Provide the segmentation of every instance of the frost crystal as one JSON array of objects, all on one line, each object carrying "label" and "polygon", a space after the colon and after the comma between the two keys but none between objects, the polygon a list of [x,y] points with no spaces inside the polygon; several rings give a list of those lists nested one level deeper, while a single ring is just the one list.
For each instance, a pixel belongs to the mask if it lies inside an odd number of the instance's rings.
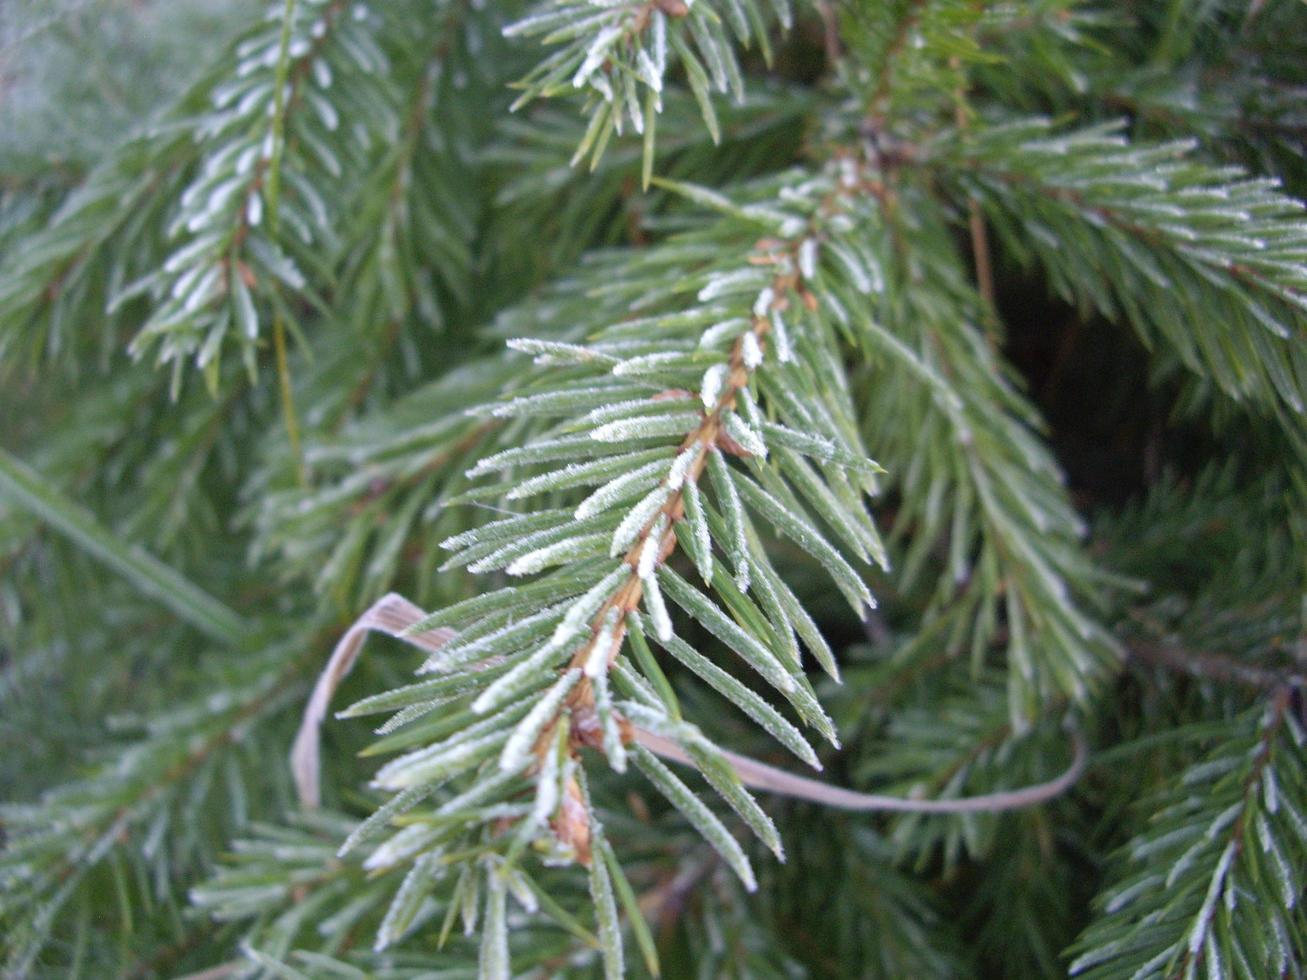
[{"label": "frost crystal", "polygon": [[642,544],[637,567],[637,574],[642,578],[648,579],[655,571],[662,540],[667,528],[668,523],[667,514],[662,514],[659,518]]},{"label": "frost crystal", "polygon": [[763,352],[754,331],[743,334],[741,345],[741,354],[745,367],[752,371],[761,366],[763,362]]},{"label": "frost crystal", "polygon": [[807,238],[801,244],[798,251],[798,263],[800,272],[805,280],[810,280],[815,277],[817,264],[818,246],[817,240],[813,238]]},{"label": "frost crystal", "polygon": [[728,369],[725,364],[717,364],[709,368],[704,374],[700,393],[700,397],[705,408],[710,411],[716,408],[727,374]]}]

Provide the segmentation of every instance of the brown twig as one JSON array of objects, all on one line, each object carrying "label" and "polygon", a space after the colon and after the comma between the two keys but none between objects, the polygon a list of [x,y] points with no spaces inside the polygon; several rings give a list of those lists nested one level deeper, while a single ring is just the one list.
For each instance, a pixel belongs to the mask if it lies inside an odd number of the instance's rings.
[{"label": "brown twig", "polygon": [[[950,800],[921,800],[858,792],[790,773],[740,754],[723,750],[723,757],[746,786],[813,802],[825,806],[862,812],[886,811],[937,814],[997,812],[1039,805],[1063,793],[1077,781],[1088,763],[1088,746],[1080,731],[1071,731],[1074,756],[1068,768],[1055,779],[1019,789]],[[306,710],[291,759],[301,804],[315,806],[318,798],[318,732],[332,693],[356,661],[367,632],[380,631],[428,652],[437,652],[452,636],[446,629],[410,635],[404,632],[426,617],[423,611],[403,597],[393,593],[376,602],[345,634],[322,674]],[[675,762],[693,764],[678,743],[635,726],[629,727],[631,739],[656,755]]]},{"label": "brown twig", "polygon": [[1203,679],[1265,690],[1276,690],[1282,687],[1302,686],[1305,678],[1286,672],[1244,663],[1222,654],[1190,651],[1177,646],[1141,640],[1128,643],[1128,654],[1138,662]]},{"label": "brown twig", "polygon": [[[955,799],[923,800],[859,792],[793,774],[745,756],[724,750],[721,755],[730,764],[745,786],[816,803],[828,807],[863,812],[881,811],[933,814],[989,813],[1026,808],[1046,802],[1062,794],[1078,780],[1087,765],[1089,753],[1086,739],[1077,729],[1070,734],[1073,746],[1073,760],[1066,770],[1053,780],[1018,789]],[[677,743],[643,729],[635,729],[637,742],[664,758],[687,764],[694,764]]]}]

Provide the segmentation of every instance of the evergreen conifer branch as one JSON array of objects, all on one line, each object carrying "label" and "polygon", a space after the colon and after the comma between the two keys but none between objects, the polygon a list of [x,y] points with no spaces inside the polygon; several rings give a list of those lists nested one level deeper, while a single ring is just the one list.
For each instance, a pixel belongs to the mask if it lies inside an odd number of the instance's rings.
[{"label": "evergreen conifer branch", "polygon": [[681,0],[616,0],[610,3],[571,2],[542,4],[503,30],[507,37],[541,37],[543,43],[560,46],[517,83],[523,91],[512,107],[519,108],[538,98],[553,97],[574,90],[585,91],[588,125],[572,158],[573,165],[589,155],[592,170],[598,165],[613,134],[621,135],[626,124],[643,137],[643,185],[648,186],[653,167],[656,128],[665,82],[672,68],[681,67],[714,143],[722,138],[711,91],[731,92],[737,104],[745,99],[743,75],[731,41],[746,47],[756,42],[768,64],[772,58],[769,34],[773,17],[788,31],[794,21],[790,0],[773,0],[767,8],[756,0],[685,2]]},{"label": "evergreen conifer branch", "polygon": [[[529,339],[513,342],[543,369],[510,400],[489,407],[491,417],[565,419],[526,442],[481,459],[472,475],[543,464],[551,467],[530,480],[496,484],[494,497],[533,496],[555,487],[600,484],[576,509],[536,511],[502,518],[448,539],[458,564],[522,576],[558,567],[534,584],[527,617],[516,587],[493,592],[413,625],[412,632],[453,626],[458,637],[430,657],[412,694],[370,699],[393,708],[421,702],[438,687],[467,690],[466,729],[441,716],[405,715],[394,746],[424,745],[382,767],[375,783],[390,792],[410,793],[482,767],[469,787],[437,811],[459,821],[447,832],[429,828],[422,850],[445,841],[459,854],[454,833],[485,826],[475,807],[513,796],[528,766],[536,783],[537,809],[510,834],[485,836],[470,855],[495,872],[493,854],[541,837],[560,853],[591,864],[592,834],[573,754],[585,745],[604,750],[613,766],[623,769],[630,722],[677,742],[746,821],[767,837],[770,824],[697,728],[683,721],[647,645],[694,657],[673,634],[668,605],[678,605],[730,647],[829,739],[835,733],[798,669],[795,627],[823,655],[802,609],[756,543],[753,520],[763,518],[824,564],[857,609],[871,600],[857,573],[803,512],[797,490],[864,560],[878,542],[867,520],[850,510],[879,469],[848,446],[853,429],[812,435],[816,420],[794,400],[771,402],[755,375],[789,376],[807,385],[832,337],[813,284],[846,188],[820,174],[791,194],[786,212],[732,201],[693,187],[681,189],[727,215],[699,233],[622,262],[636,264],[648,283],[689,259],[699,270],[653,292],[638,280],[596,287],[589,322],[606,325],[586,343]],[[646,756],[641,767],[749,884],[754,874],[726,830],[679,780]],[[683,524],[699,565],[721,598],[713,599],[666,566]],[[753,249],[723,251],[717,242],[762,234]],[[709,572],[704,541],[723,550],[727,567]],[[867,274],[847,258],[825,275]],[[726,463],[727,454],[750,460],[751,477]],[[843,479],[825,485],[805,457]],[[632,666],[612,672],[627,644],[636,654]],[[711,472],[711,507],[698,485]],[[621,314],[635,296],[638,320]],[[745,695],[729,685],[719,689],[736,701]]]},{"label": "evergreen conifer branch", "polygon": [[486,445],[494,446],[503,423],[468,416],[462,412],[468,404],[491,398],[516,378],[516,367],[501,355],[465,367],[392,403],[381,417],[360,420],[332,438],[313,436],[306,448],[306,461],[320,481],[315,487],[264,490],[282,469],[280,453],[273,456],[257,487],[245,519],[253,528],[256,556],[276,555],[278,570],[288,580],[307,580],[318,594],[348,608],[374,599],[389,589],[407,556],[419,547],[425,556],[421,576],[432,581],[441,558],[437,545],[450,532],[444,506],[463,484],[461,473]]},{"label": "evergreen conifer branch", "polygon": [[1134,145],[1112,124],[1068,132],[1055,130],[1047,120],[1035,119],[988,127],[983,136],[959,141],[948,167],[960,191],[978,200],[1010,253],[1043,264],[1054,287],[1069,301],[1095,306],[1107,316],[1122,316],[1149,342],[1166,341],[1192,370],[1211,378],[1231,396],[1284,404],[1294,413],[1302,413],[1307,384],[1301,344],[1307,312],[1307,269],[1302,258],[1307,231],[1301,204],[1275,191],[1275,181],[1252,179],[1235,170],[1211,168],[1184,158],[1192,144]]},{"label": "evergreen conifer branch", "polygon": [[[109,161],[97,168],[61,204],[25,249],[7,249],[0,267],[0,346],[9,361],[39,362],[43,357],[67,359],[90,352],[94,361],[109,356],[120,339],[112,329],[90,343],[75,327],[111,304],[110,286],[133,281],[153,268],[137,256],[143,242],[142,218],[153,216],[158,222],[170,194],[177,193],[197,150],[185,132],[179,129],[138,137],[118,148]],[[117,326],[117,317],[110,316],[109,325]]]},{"label": "evergreen conifer branch", "polygon": [[[746,914],[765,921],[769,931],[789,931],[791,924],[807,921],[806,909],[814,902],[824,902],[829,909],[849,907],[855,911],[851,917],[823,916],[801,931],[793,943],[813,970],[838,971],[843,963],[856,962],[862,975],[879,980],[907,976],[960,977],[969,975],[961,954],[962,944],[940,903],[911,876],[895,865],[893,850],[864,817],[798,807],[785,818],[800,831],[788,836],[789,858],[786,864],[767,867],[762,876],[763,899],[748,907]],[[825,874],[812,875],[813,868],[822,868]]]},{"label": "evergreen conifer branch", "polygon": [[[6,974],[25,976],[48,944],[63,912],[81,894],[103,886],[100,880],[127,861],[140,883],[120,889],[117,898],[122,915],[129,915],[135,902],[167,901],[179,884],[171,874],[172,861],[191,861],[200,866],[213,860],[213,838],[207,832],[216,825],[218,840],[266,806],[246,795],[250,771],[259,771],[276,740],[265,735],[268,723],[297,704],[309,663],[305,655],[293,656],[284,644],[234,665],[229,655],[208,668],[223,681],[222,694],[208,694],[138,722],[143,737],[118,749],[83,778],[58,787],[34,804],[5,803],[0,809],[7,840],[0,856],[0,918],[6,933]],[[279,778],[281,799],[287,799],[288,780]]]},{"label": "evergreen conifer branch", "polygon": [[[361,16],[351,16],[344,2],[291,4],[238,45],[234,77],[212,91],[213,109],[200,121],[203,149],[196,174],[186,188],[166,230],[175,247],[157,275],[131,288],[150,290],[158,302],[130,348],[137,355],[153,349],[161,363],[173,363],[176,379],[183,363],[193,359],[215,388],[219,353],[234,338],[251,372],[267,308],[261,316],[255,295],[294,325],[286,296],[313,295],[295,254],[307,246],[332,249],[335,237],[325,189],[348,167],[366,165],[370,145],[390,138],[398,123],[387,86],[388,60],[376,37],[383,18],[360,7]],[[332,147],[331,133],[340,125],[340,106],[353,104],[369,110],[345,156]],[[297,167],[289,167],[284,148],[290,139],[303,148]],[[282,224],[301,241],[280,233]],[[325,90],[342,87],[328,100]]]},{"label": "evergreen conifer branch", "polygon": [[1285,686],[1239,719],[1238,738],[1224,736],[1203,758],[1180,775],[1156,803],[1146,827],[1118,856],[1114,883],[1098,900],[1100,914],[1074,947],[1073,975],[1091,977],[1210,974],[1249,977],[1290,973],[1304,959],[1301,869],[1307,866],[1307,801],[1300,762],[1305,736],[1290,704],[1291,690]]},{"label": "evergreen conifer branch", "polygon": [[[1032,430],[1041,424],[1034,410],[1009,381],[980,328],[984,308],[966,276],[944,220],[928,199],[903,186],[897,208],[882,217],[878,206],[867,217],[866,248],[875,249],[885,285],[862,328],[862,344],[887,366],[872,372],[866,438],[879,449],[904,500],[891,537],[906,547],[896,583],[909,594],[924,582],[930,597],[922,628],[902,652],[902,659],[938,655],[968,659],[978,672],[996,647],[1005,652],[1012,724],[1020,732],[1051,698],[1063,696],[1083,702],[1120,656],[1119,646],[1092,609],[1108,579],[1083,551],[1084,523],[1069,503],[1059,467]],[[915,213],[914,228],[895,217],[904,208]],[[925,433],[929,452],[919,450]]]},{"label": "evergreen conifer branch", "polygon": [[[1149,975],[1296,976],[1302,949],[1302,659],[1307,427],[1302,426],[1304,287],[1303,5],[924,1],[814,5],[790,31],[787,10],[762,0],[613,0],[489,6],[457,0],[270,0],[264,20],[207,0],[109,0],[64,0],[55,14],[10,4],[0,16],[0,52],[36,20],[59,26],[8,64],[0,123],[0,444],[29,465],[21,507],[0,508],[0,780],[10,792],[0,812],[0,972],[37,976],[506,976],[512,972],[748,976]],[[283,757],[314,660],[352,615],[392,589],[417,599],[443,642],[370,658],[341,694],[348,718],[379,715],[375,737],[335,724],[323,744],[324,810],[296,810]],[[260,643],[197,656],[194,620],[224,636],[234,617],[185,581],[230,601]],[[811,802],[880,805],[879,788],[921,814],[843,814]],[[106,133],[168,88],[178,101],[141,128]],[[1096,747],[1083,779],[1061,733],[1068,716]],[[293,399],[306,466],[278,423],[278,380]],[[974,810],[1014,798],[1044,803],[1008,817]],[[184,88],[161,75],[217,57]],[[820,781],[793,774],[793,759],[826,768]],[[76,534],[45,533],[40,508]],[[277,323],[285,370],[269,372]]]}]

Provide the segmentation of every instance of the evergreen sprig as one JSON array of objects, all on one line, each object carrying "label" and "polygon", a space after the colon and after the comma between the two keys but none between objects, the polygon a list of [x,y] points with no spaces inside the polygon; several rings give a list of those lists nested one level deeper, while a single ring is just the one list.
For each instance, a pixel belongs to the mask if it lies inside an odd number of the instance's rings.
[{"label": "evergreen sprig", "polygon": [[1070,971],[1076,976],[1107,977],[1161,974],[1250,977],[1294,974],[1304,960],[1301,870],[1307,866],[1307,800],[1300,761],[1305,738],[1287,687],[1273,693],[1266,704],[1244,713],[1236,722],[1236,738],[1228,727],[1202,759],[1179,774],[1160,798],[1148,801],[1148,823],[1117,857],[1114,881],[1098,900],[1100,916],[1078,941]]},{"label": "evergreen sprig", "polygon": [[[409,632],[452,627],[457,635],[421,668],[436,678],[365,700],[347,713],[415,706],[395,719],[407,726],[387,739],[395,748],[421,745],[379,770],[376,785],[407,798],[470,772],[471,783],[437,811],[441,823],[390,838],[369,860],[390,864],[414,852],[401,839],[475,858],[492,878],[532,840],[593,867],[591,814],[571,753],[584,745],[600,749],[619,773],[627,767],[631,723],[679,743],[728,804],[779,854],[781,844],[772,825],[709,740],[683,717],[650,647],[657,646],[687,665],[809,763],[817,757],[793,725],[677,637],[668,607],[675,605],[738,655],[791,705],[800,718],[832,741],[836,735],[801,670],[799,638],[828,673],[836,666],[811,618],[767,557],[757,526],[764,521],[822,564],[856,611],[873,602],[859,574],[813,520],[810,511],[860,560],[887,560],[861,501],[880,469],[861,454],[840,385],[822,389],[816,378],[839,368],[829,355],[839,327],[822,314],[819,282],[871,275],[844,247],[839,216],[840,183],[817,174],[789,196],[785,209],[738,204],[689,185],[682,192],[717,207],[726,217],[639,257],[640,276],[593,290],[584,343],[530,338],[509,342],[544,370],[483,414],[539,429],[538,418],[562,418],[520,444],[482,458],[469,474],[514,473],[463,495],[466,500],[510,502],[591,487],[576,504],[502,516],[446,540],[451,566],[541,578],[529,586],[491,591],[420,621]],[[655,787],[686,815],[751,889],[755,872],[723,825],[669,769],[640,747],[633,758]],[[666,565],[678,546],[684,549],[711,596]],[[535,805],[519,815],[507,802],[519,793],[525,772],[535,784]],[[422,719],[440,704],[461,707],[459,725]],[[823,419],[791,394],[797,390],[830,410]],[[609,945],[606,970],[620,973],[620,955]],[[768,385],[781,381],[791,397],[772,399]],[[723,250],[720,243],[755,237],[754,244]]]},{"label": "evergreen sprig", "polygon": [[[1302,973],[1304,590],[1307,574],[1303,187],[1306,9],[1300,3],[896,0],[873,4],[607,0],[488,5],[457,0],[282,0],[252,5],[64,0],[0,11],[0,679],[0,961],[7,976],[502,977],[523,972],[592,976],[1296,976]],[[358,657],[365,629],[390,633]],[[323,725],[333,691],[342,721]]]},{"label": "evergreen sprig", "polygon": [[745,102],[744,76],[733,46],[757,44],[769,65],[773,58],[769,33],[774,18],[787,30],[794,24],[790,0],[773,0],[766,8],[757,0],[685,2],[681,0],[617,0],[598,4],[586,2],[545,3],[503,29],[507,37],[535,37],[558,48],[515,84],[523,91],[512,107],[519,108],[538,98],[553,97],[576,89],[587,93],[583,110],[589,121],[572,158],[573,165],[589,155],[592,170],[598,165],[614,133],[620,136],[627,125],[643,137],[643,183],[647,188],[653,169],[658,115],[663,111],[663,90],[671,70],[680,67],[714,143],[721,142],[721,129],[711,90],[731,94],[737,103]]},{"label": "evergreen sprig", "polygon": [[[1305,387],[1301,340],[1307,311],[1307,268],[1302,259],[1305,242],[1302,204],[1278,192],[1274,179],[1253,179],[1238,170],[1213,168],[1187,158],[1193,144],[1134,145],[1115,123],[1074,131],[1059,131],[1038,118],[987,127],[983,137],[960,138],[949,165],[960,193],[978,201],[1013,255],[1043,264],[1052,285],[1069,301],[1091,304],[1108,316],[1126,318],[1149,344],[1165,340],[1191,369],[1211,379],[1233,397],[1286,405],[1293,414],[1303,412]],[[1211,325],[1208,329],[1193,330],[1195,321]]]}]

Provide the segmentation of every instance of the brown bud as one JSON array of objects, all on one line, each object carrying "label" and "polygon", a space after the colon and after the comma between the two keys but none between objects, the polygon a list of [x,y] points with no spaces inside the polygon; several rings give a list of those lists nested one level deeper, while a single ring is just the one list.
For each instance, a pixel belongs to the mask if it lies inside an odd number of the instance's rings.
[{"label": "brown bud", "polygon": [[557,815],[551,823],[558,840],[572,850],[581,864],[589,866],[592,858],[589,814],[578,783],[574,777],[568,780]]}]

